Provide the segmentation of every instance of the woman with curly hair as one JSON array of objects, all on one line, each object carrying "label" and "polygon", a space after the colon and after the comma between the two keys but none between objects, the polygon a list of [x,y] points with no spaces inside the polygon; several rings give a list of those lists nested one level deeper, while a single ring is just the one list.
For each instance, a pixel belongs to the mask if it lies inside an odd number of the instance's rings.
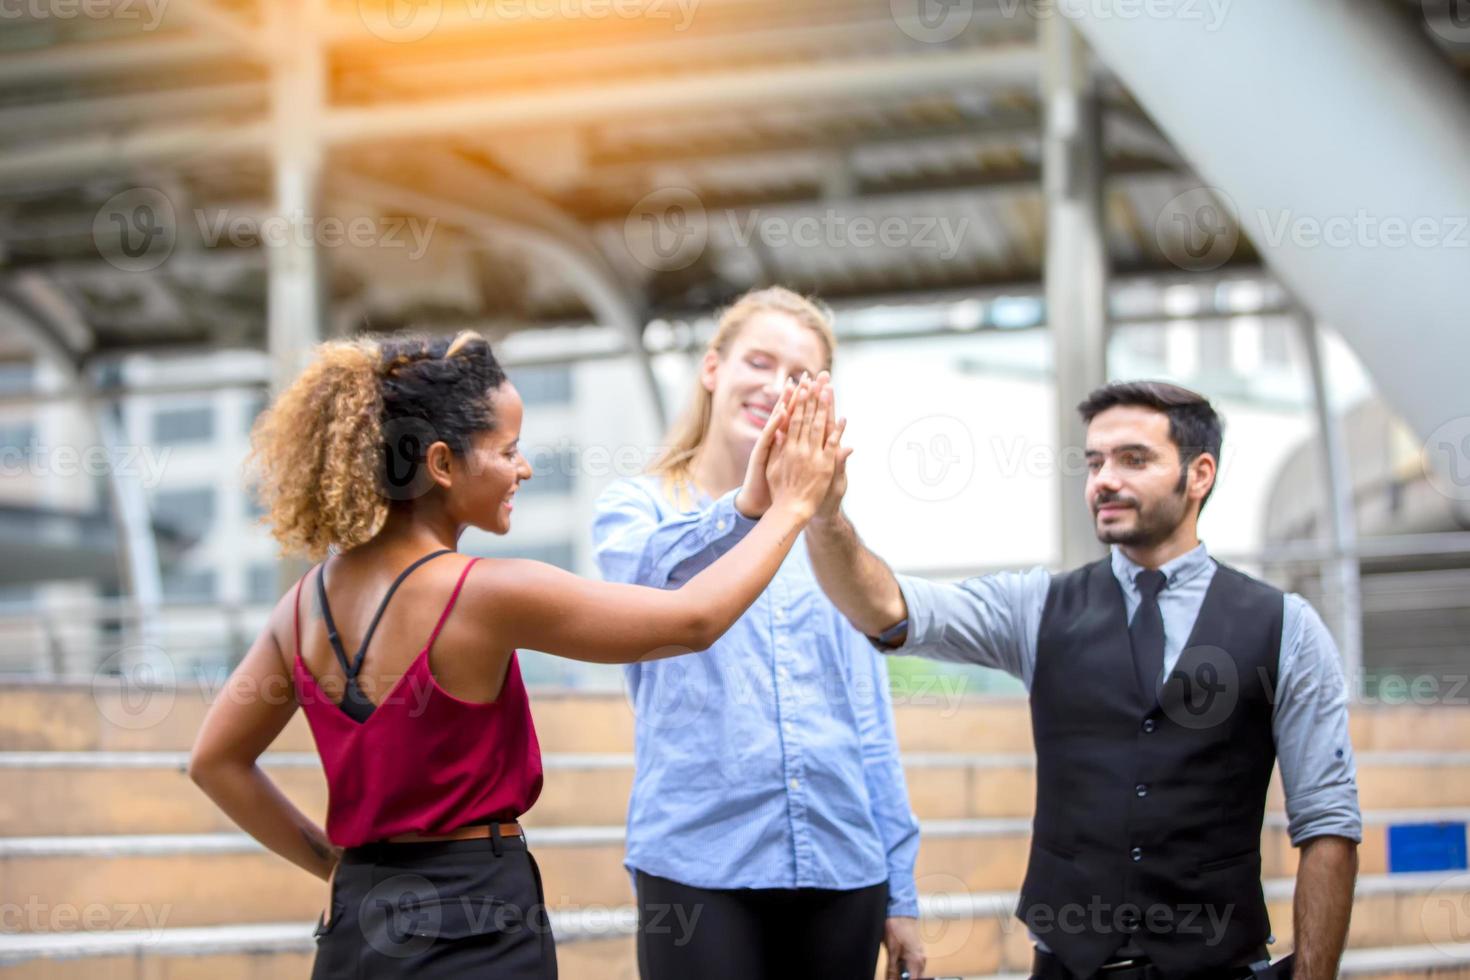
[{"label": "woman with curly hair", "polygon": [[[466,331],[451,340],[404,337],[327,343],[255,425],[251,458],[270,525],[285,551],[321,559],[281,600],[204,720],[189,762],[189,775],[232,820],[264,846],[329,883],[312,976],[555,978],[556,962],[538,871],[517,821],[535,802],[543,782],[540,753],[515,653],[520,646],[599,663],[635,663],[708,648],[767,586],[831,482],[840,435],[830,423],[830,399],[811,385],[789,387],[761,438],[773,504],[744,541],[678,591],[589,581],[535,561],[467,558],[454,550],[467,526],[507,534],[517,486],[533,474],[518,446],[523,403],[484,339]],[[288,801],[256,762],[300,707],[305,711],[330,789],[325,831]]]}]

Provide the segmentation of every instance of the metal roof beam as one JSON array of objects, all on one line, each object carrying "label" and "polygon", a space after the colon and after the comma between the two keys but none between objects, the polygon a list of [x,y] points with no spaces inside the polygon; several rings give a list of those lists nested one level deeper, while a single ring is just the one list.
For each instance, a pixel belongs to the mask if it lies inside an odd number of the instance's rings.
[{"label": "metal roof beam", "polygon": [[[328,108],[323,118],[322,137],[328,146],[368,142],[593,122],[657,112],[730,109],[767,103],[789,103],[794,92],[806,99],[873,98],[954,88],[969,90],[1004,84],[1036,84],[1037,60],[1034,45],[1020,45],[886,57],[857,58],[829,64],[796,63],[762,71],[718,71],[675,81],[667,79],[588,85],[511,97],[496,93],[453,99]],[[0,152],[0,183],[52,179],[63,173],[81,175],[183,159],[266,151],[270,140],[269,121],[264,119],[224,124],[177,124],[112,134],[93,134]]]}]

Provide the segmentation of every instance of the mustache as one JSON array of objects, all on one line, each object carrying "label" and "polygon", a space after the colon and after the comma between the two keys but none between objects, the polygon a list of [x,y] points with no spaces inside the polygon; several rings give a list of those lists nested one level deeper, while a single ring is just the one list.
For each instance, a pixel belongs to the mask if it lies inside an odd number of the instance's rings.
[{"label": "mustache", "polygon": [[1112,494],[1100,495],[1093,500],[1092,507],[1093,511],[1095,512],[1105,506],[1115,504],[1130,507],[1134,509],[1138,509],[1138,503],[1136,500]]}]

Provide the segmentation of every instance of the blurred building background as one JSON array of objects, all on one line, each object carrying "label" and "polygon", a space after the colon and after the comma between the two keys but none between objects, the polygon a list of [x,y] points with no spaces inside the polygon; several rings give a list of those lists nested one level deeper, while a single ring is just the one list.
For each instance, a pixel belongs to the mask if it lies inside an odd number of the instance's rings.
[{"label": "blurred building background", "polygon": [[[533,557],[591,576],[591,505],[610,480],[642,470],[684,402],[717,309],[753,285],[782,284],[830,302],[838,317],[837,392],[855,448],[848,510],[869,543],[899,570],[952,578],[1013,566],[1069,567],[1098,553],[1084,504],[1074,403],[1107,378],[1165,377],[1210,395],[1228,422],[1220,483],[1201,524],[1212,553],[1312,599],[1337,637],[1355,694],[1368,706],[1444,707],[1470,700],[1470,435],[1464,283],[1470,281],[1469,116],[1470,12],[1457,0],[1158,0],[414,0],[25,0],[0,12],[0,672],[15,690],[64,690],[69,682],[218,679],[236,662],[298,565],[282,564],[241,478],[251,422],[316,341],[365,331],[478,329],[491,337],[528,405],[524,441],[537,474],[520,495],[510,536],[467,535],[464,551]],[[619,671],[528,654],[525,674],[547,697],[618,692]],[[893,659],[895,684],[919,673],[959,678],[968,695],[1017,693],[1007,677]],[[1465,755],[1470,742],[1428,734],[1397,749]],[[18,727],[11,748],[64,748]]]},{"label": "blurred building background", "polygon": [[[1091,551],[1077,480],[1059,474],[1071,423],[1059,410],[1104,377],[1168,377],[1217,397],[1230,422],[1223,488],[1203,520],[1212,549],[1306,593],[1325,610],[1366,690],[1380,671],[1436,673],[1464,660],[1469,553],[1463,485],[1425,477],[1429,430],[1375,383],[1376,366],[1404,377],[1442,359],[1405,318],[1392,365],[1350,341],[1263,257],[1232,197],[1184,154],[1117,73],[1090,55],[1050,4],[650,1],[634,15],[592,3],[447,4],[110,3],[70,16],[39,2],[1,25],[5,147],[0,172],[4,553],[1,667],[14,673],[87,674],[125,647],[109,670],[159,647],[178,665],[229,666],[279,590],[283,575],[239,476],[253,416],[313,340],[365,330],[478,328],[494,336],[527,397],[538,472],[508,540],[466,540],[474,552],[537,556],[588,575],[589,506],[606,482],[647,462],[683,399],[713,312],[748,286],[782,282],[833,303],[844,339],[837,379],[859,453],[850,509],[896,567],[956,576],[991,567],[1066,563]],[[1454,5],[1370,4],[1452,82],[1467,51]],[[944,488],[922,486],[922,449],[889,452],[900,432],[913,425],[963,457]],[[1172,15],[1210,41],[1230,33],[1230,5],[1195,5]],[[616,686],[615,672],[536,662],[533,677],[572,685]],[[1288,273],[1301,215],[1261,219]],[[1342,260],[1329,291],[1347,289],[1351,263]],[[1149,23],[1121,9],[1101,25]],[[1361,228],[1341,256],[1372,249]],[[1458,248],[1446,223],[1436,253]]]}]

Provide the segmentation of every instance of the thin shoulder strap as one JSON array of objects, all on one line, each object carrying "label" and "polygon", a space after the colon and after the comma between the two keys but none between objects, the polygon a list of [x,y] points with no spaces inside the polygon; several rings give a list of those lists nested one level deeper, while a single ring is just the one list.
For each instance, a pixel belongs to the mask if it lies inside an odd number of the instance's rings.
[{"label": "thin shoulder strap", "polygon": [[353,676],[360,670],[368,646],[393,595],[410,574],[422,565],[433,559],[443,555],[453,553],[452,549],[441,549],[425,555],[415,561],[401,572],[387,591],[380,603],[356,654],[353,665]]},{"label": "thin shoulder strap", "polygon": [[451,549],[442,549],[423,556],[412,563],[399,574],[383,598],[353,660],[349,661],[331,612],[324,584],[326,565],[324,561],[317,578],[318,597],[331,646],[349,681],[354,680],[360,670],[369,644],[389,601],[405,579],[421,565],[444,554],[453,553]]},{"label": "thin shoulder strap", "polygon": [[326,564],[325,560],[321,565],[317,574],[316,585],[319,606],[321,610],[330,644],[349,681],[354,676],[345,651],[342,646],[339,634],[328,601],[324,583]]},{"label": "thin shoulder strap", "polygon": [[426,647],[432,647],[455,605],[469,571],[480,559],[476,557],[467,562],[461,572],[457,582],[427,642]]},{"label": "thin shoulder strap", "polygon": [[293,624],[295,644],[294,654],[300,657],[301,645],[300,614],[300,593],[305,580],[310,574],[310,570],[300,578],[294,590],[293,601]]}]

